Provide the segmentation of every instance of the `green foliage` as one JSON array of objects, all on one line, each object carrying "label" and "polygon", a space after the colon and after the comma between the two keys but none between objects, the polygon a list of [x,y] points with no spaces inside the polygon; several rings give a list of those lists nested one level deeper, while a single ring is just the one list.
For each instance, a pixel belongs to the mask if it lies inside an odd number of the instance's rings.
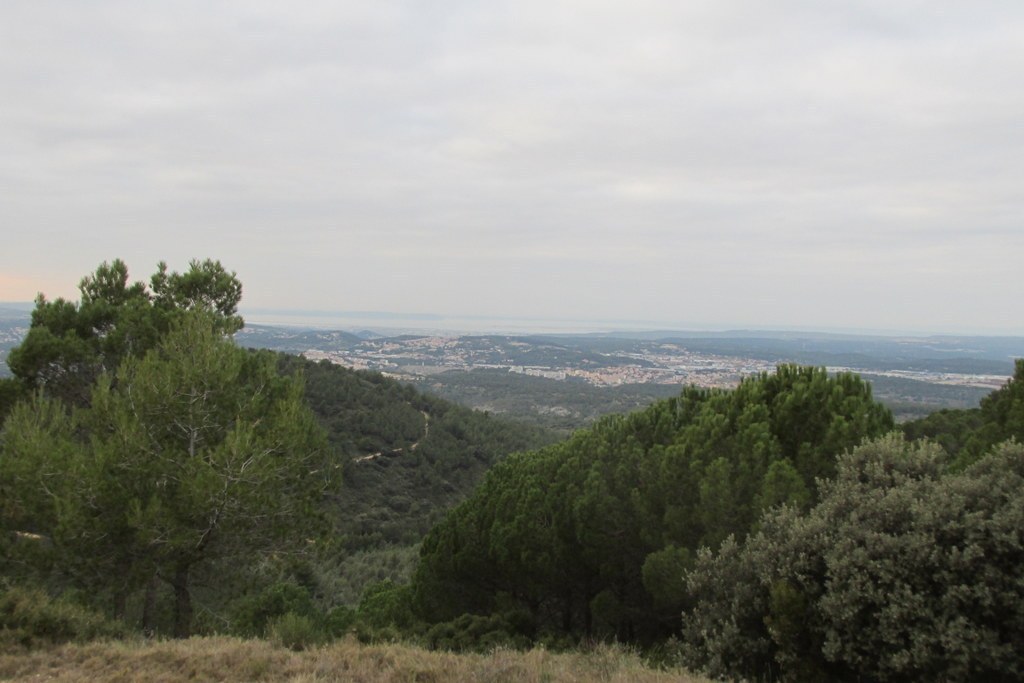
[{"label": "green foliage", "polygon": [[299,651],[313,647],[323,642],[324,634],[310,616],[288,612],[270,621],[268,632],[268,639],[275,644],[294,650]]},{"label": "green foliage", "polygon": [[343,605],[332,608],[323,617],[324,630],[328,638],[340,638],[347,634],[355,622],[356,618],[355,610]]},{"label": "green foliage", "polygon": [[1011,439],[1024,442],[1024,359],[1017,359],[1014,374],[1004,386],[982,399],[980,408],[967,410],[943,410],[916,421],[909,422],[903,425],[903,433],[910,439],[927,438],[937,442],[956,459],[956,467],[962,468],[979,459],[995,445]]},{"label": "green foliage", "polygon": [[716,678],[733,677],[737,671],[748,672],[753,678],[774,679],[772,642],[764,623],[768,597],[758,578],[757,568],[749,555],[734,537],[728,537],[715,553],[705,547],[700,550],[693,570],[685,574],[685,584],[693,601],[684,614],[681,647],[682,658],[688,666],[701,670]]},{"label": "green foliage", "polygon": [[781,505],[790,505],[799,508],[805,508],[811,500],[811,495],[805,482],[787,458],[772,462],[768,468],[763,481],[761,490],[756,501],[756,508],[764,510]]},{"label": "green foliage", "polygon": [[942,680],[1019,680],[1024,673],[1017,646],[1024,641],[1024,538],[1024,446],[1003,444],[963,471],[949,470],[950,457],[935,443],[909,443],[892,436],[866,444],[841,458],[835,480],[821,482],[821,501],[805,515],[787,507],[768,513],[759,532],[741,544],[725,544],[715,556],[705,551],[686,579],[695,606],[684,614],[684,650],[688,663],[716,676],[747,677],[771,676],[785,680],[862,679],[885,681]]},{"label": "green foliage", "polygon": [[[469,495],[490,467],[511,452],[537,447],[553,440],[551,434],[470,410],[421,393],[379,373],[355,371],[324,361],[317,363],[297,357],[281,355],[278,363],[284,374],[301,373],[305,381],[305,398],[326,430],[329,441],[345,462],[342,489],[331,506],[340,535],[339,546],[346,553],[333,563],[340,566],[350,556],[364,551],[416,545],[449,508]],[[343,600],[355,604],[362,590],[357,588],[354,597],[349,591]],[[404,565],[390,578],[398,579],[408,576]]]},{"label": "green foliage", "polygon": [[904,423],[901,427],[904,434],[909,440],[929,439],[938,443],[951,455],[956,456],[967,449],[969,444],[973,447],[972,441],[976,432],[983,426],[984,420],[980,408],[967,410],[940,410],[921,419]]},{"label": "green foliage", "polygon": [[[566,436],[576,429],[591,425],[602,416],[633,411],[678,394],[678,385],[638,384],[607,387],[595,386],[583,381],[559,380],[485,368],[476,368],[472,370],[451,370],[416,381],[415,386],[425,392],[523,423],[540,426]],[[603,362],[608,362],[606,358],[596,356]]]},{"label": "green foliage", "polygon": [[64,643],[74,641],[79,642],[102,638],[125,638],[128,632],[125,626],[119,622],[109,620],[100,614],[64,599],[54,599],[39,589],[0,584],[0,649],[16,645],[27,647]]},{"label": "green foliage", "polygon": [[[821,511],[837,528],[835,541],[824,552],[830,586],[818,605],[827,616],[824,656],[887,680],[919,680],[923,678],[954,680],[994,680],[1024,676],[1017,645],[1024,640],[1024,604],[1021,592],[1024,575],[1024,447],[1013,445],[1000,448],[962,473],[943,477],[934,460],[901,460],[894,463],[887,452],[857,454],[865,460],[851,462],[848,475],[840,478],[825,492]],[[875,624],[872,629],[862,629],[864,622]]]},{"label": "green foliage", "polygon": [[24,384],[13,378],[0,378],[0,426],[1,428],[7,416],[17,402],[26,398],[27,393],[25,389]]},{"label": "green foliage", "polygon": [[418,559],[419,546],[400,546],[386,545],[381,547],[349,552],[334,550],[318,560],[315,565],[315,580],[318,592],[326,604],[357,605],[370,586],[388,579],[397,584],[405,584],[409,582]]},{"label": "green foliage", "polygon": [[1012,438],[1024,442],[1024,359],[1016,359],[1014,376],[1001,388],[982,400],[980,408],[984,424],[978,431],[971,459],[975,459],[991,446]]},{"label": "green foliage", "polygon": [[412,624],[414,617],[411,607],[411,588],[407,585],[396,585],[391,580],[386,580],[368,587],[356,611],[356,619],[360,624],[374,628],[380,628],[388,626],[394,626],[400,629],[407,628]]},{"label": "green foliage", "polygon": [[493,468],[472,498],[452,511],[425,539],[413,584],[419,613],[433,621],[447,621],[463,613],[484,615],[496,612],[498,595],[507,595],[531,614],[541,631],[651,642],[676,631],[682,603],[682,573],[689,556],[702,545],[716,546],[731,534],[743,536],[754,527],[763,508],[785,502],[808,504],[815,479],[833,473],[835,455],[869,437],[884,433],[894,426],[889,411],[872,401],[869,387],[851,374],[830,377],[823,369],[783,366],[774,373],[748,378],[734,391],[688,389],[678,396],[626,417],[608,417],[564,442],[533,453],[514,455]]},{"label": "green foliage", "polygon": [[463,614],[453,620],[433,625],[424,636],[425,644],[432,649],[460,652],[487,652],[499,647],[524,649],[529,646],[531,640],[517,632],[515,625],[502,615],[492,615],[486,616]]},{"label": "green foliage", "polygon": [[78,304],[59,298],[50,303],[42,294],[37,298],[29,332],[21,344],[10,352],[6,364],[27,389],[43,389],[48,395],[76,405],[87,405],[94,383],[103,372],[113,373],[126,357],[142,355],[154,346],[180,316],[187,312],[207,312],[218,333],[230,335],[242,327],[242,319],[235,314],[241,295],[241,284],[216,261],[192,261],[187,273],[168,272],[165,264],[161,262],[148,287],[141,281],[129,284],[127,267],[121,260],[100,264],[95,273],[82,278],[79,287],[81,298]]},{"label": "green foliage", "polygon": [[69,413],[61,402],[38,395],[34,402],[17,407],[4,425],[0,486],[8,494],[0,521],[6,529],[38,531],[53,541],[58,562],[51,568],[73,584],[92,591],[112,590],[116,615],[122,613],[125,597],[158,575],[176,591],[176,633],[187,633],[191,622],[190,575],[198,565],[223,557],[242,557],[283,544],[292,545],[316,533],[322,496],[336,478],[321,430],[303,403],[301,382],[278,376],[274,355],[243,352],[219,334],[220,325],[210,313],[195,312],[179,316],[167,334],[143,357],[127,356],[113,375],[101,374],[92,390],[89,407]]},{"label": "green foliage", "polygon": [[[244,633],[262,632],[268,619],[290,611],[308,614],[294,605],[249,605],[250,615],[234,614],[267,586],[281,581],[306,589],[317,609],[356,604],[367,585],[385,579],[407,581],[416,544],[444,510],[467,495],[489,466],[510,451],[539,445],[551,439],[538,430],[519,427],[426,396],[381,375],[236,348],[226,337],[242,326],[235,312],[242,286],[216,262],[193,262],[186,274],[170,273],[162,263],[149,285],[129,282],[126,266],[117,260],[83,279],[80,303],[38,301],[31,331],[15,355],[16,378],[0,383],[0,411],[24,397],[6,425],[0,457],[0,573],[37,579],[55,588],[76,587],[109,612],[141,620],[145,630],[186,632],[192,619],[191,594],[198,593],[204,608],[193,625],[210,630],[229,628],[234,615]],[[305,580],[275,570],[260,576],[260,558],[283,547],[316,560]],[[339,534],[328,541],[322,535],[336,520]],[[344,491],[334,487],[344,470],[350,476]],[[325,426],[330,444],[324,442],[315,422]]]},{"label": "green foliage", "polygon": [[685,572],[693,566],[694,558],[690,550],[670,545],[648,555],[642,567],[642,579],[644,587],[653,598],[655,607],[673,609],[678,605],[683,603],[686,597],[685,587],[681,579]]},{"label": "green foliage", "polygon": [[249,596],[236,606],[232,623],[234,631],[247,636],[259,636],[266,633],[268,624],[286,614],[290,614],[309,618],[314,616],[316,612],[309,590],[292,582],[279,581],[266,587],[256,595]]}]

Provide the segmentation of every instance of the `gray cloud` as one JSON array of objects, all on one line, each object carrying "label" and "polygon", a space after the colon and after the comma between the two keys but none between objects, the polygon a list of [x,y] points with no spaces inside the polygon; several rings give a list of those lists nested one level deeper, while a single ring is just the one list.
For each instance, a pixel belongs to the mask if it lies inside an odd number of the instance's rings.
[{"label": "gray cloud", "polygon": [[102,260],[121,256],[143,277],[162,258],[181,268],[188,258],[214,256],[240,272],[249,305],[665,321],[669,323],[829,326],[1024,332],[1013,310],[1024,288],[1016,267],[1024,253],[1024,129],[1024,6],[1008,2],[595,2],[591,1],[304,3],[237,2],[152,4],[109,0],[86,3],[11,0],[0,7],[0,224],[5,225],[0,298],[28,298],[34,289],[69,294],[78,278]]}]

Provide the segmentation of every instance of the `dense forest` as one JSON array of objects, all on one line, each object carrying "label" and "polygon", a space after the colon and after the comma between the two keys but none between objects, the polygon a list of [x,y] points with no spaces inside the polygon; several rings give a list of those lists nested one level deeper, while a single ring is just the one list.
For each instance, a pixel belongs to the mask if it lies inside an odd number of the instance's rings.
[{"label": "dense forest", "polygon": [[727,536],[748,534],[763,510],[782,503],[805,505],[813,500],[815,479],[834,474],[834,454],[894,428],[890,413],[871,399],[869,387],[853,375],[828,376],[824,370],[784,366],[774,374],[748,378],[734,391],[691,389],[634,414],[609,418],[561,443],[538,452],[511,457],[491,472],[481,489],[427,536],[413,588],[425,614],[454,617],[462,612],[489,613],[500,605],[529,613],[533,629],[565,635],[598,636],[653,643],[677,631],[682,602],[680,578],[701,546],[717,547]]},{"label": "dense forest", "polygon": [[80,302],[37,300],[29,333],[7,358],[14,377],[0,380],[0,646],[129,633],[276,635],[301,646],[352,633],[364,640],[404,639],[442,650],[485,649],[498,645],[573,648],[581,642],[620,641],[643,649],[654,661],[682,663],[716,677],[773,680],[1022,680],[1024,673],[1024,421],[1024,361],[1016,361],[1014,378],[971,410],[945,410],[899,426],[860,376],[792,365],[746,378],[733,390],[687,388],[634,413],[609,415],[561,440],[546,430],[463,408],[383,376],[235,345],[241,284],[216,261],[193,262],[184,274],[160,266],[149,282],[129,282],[126,265],[116,260],[82,279]]},{"label": "dense forest", "polygon": [[1014,378],[972,410],[943,411],[894,431],[891,417],[857,377],[792,366],[745,380],[735,391],[689,391],[628,416],[610,418],[560,444],[510,458],[492,470],[481,487],[427,535],[414,579],[404,590],[413,610],[404,620],[424,619],[427,642],[449,648],[516,638],[555,643],[596,636],[670,649],[687,665],[718,677],[795,680],[1020,680],[1024,672],[1019,646],[1024,634],[1024,436],[1024,361],[1017,361]]},{"label": "dense forest", "polygon": [[10,353],[14,378],[0,381],[4,425],[0,480],[4,556],[0,568],[8,580],[39,583],[51,591],[89,594],[89,602],[117,617],[136,619],[145,630],[183,633],[200,630],[258,631],[276,611],[265,604],[301,604],[319,613],[355,605],[369,584],[409,576],[421,538],[449,507],[467,496],[491,465],[510,452],[548,444],[555,438],[539,429],[502,421],[421,393],[377,373],[355,371],[286,354],[240,349],[229,338],[243,323],[235,312],[241,285],[216,262],[194,263],[186,274],[170,273],[162,264],[150,283],[129,283],[125,264],[115,261],[82,280],[80,302],[38,300],[28,337]]}]

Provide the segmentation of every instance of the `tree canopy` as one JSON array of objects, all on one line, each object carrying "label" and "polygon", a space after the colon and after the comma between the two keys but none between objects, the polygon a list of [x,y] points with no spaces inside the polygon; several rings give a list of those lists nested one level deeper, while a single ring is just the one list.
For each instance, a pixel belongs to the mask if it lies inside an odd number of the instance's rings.
[{"label": "tree canopy", "polygon": [[921,419],[906,423],[902,427],[903,433],[910,439],[926,438],[938,442],[956,460],[957,466],[962,468],[979,459],[995,445],[1012,438],[1024,442],[1024,359],[1016,359],[1013,376],[999,389],[985,397],[978,408],[966,410],[942,410]]},{"label": "tree canopy", "polygon": [[[283,547],[302,548],[325,531],[322,501],[340,479],[340,466],[329,451],[325,434],[305,402],[301,375],[279,375],[275,353],[240,350],[228,336],[242,324],[234,313],[241,287],[217,262],[194,262],[188,274],[168,273],[162,264],[149,290],[139,282],[129,286],[123,262],[115,261],[82,280],[80,304],[39,300],[29,336],[15,355],[20,378],[36,389],[30,399],[15,406],[0,432],[0,522],[5,531],[7,571],[30,564],[71,586],[110,597],[118,614],[128,596],[160,579],[173,589],[175,633],[188,634],[193,614],[191,591],[195,568]],[[45,545],[10,542],[21,534],[44,538]]]},{"label": "tree canopy", "polygon": [[699,546],[716,546],[731,534],[744,535],[754,528],[763,509],[784,502],[808,504],[814,500],[814,480],[834,474],[836,454],[893,428],[891,413],[871,399],[870,387],[851,373],[830,377],[823,369],[782,366],[774,373],[747,378],[733,391],[691,389],[632,415],[607,418],[563,443],[536,452],[512,456],[495,467],[472,498],[452,511],[425,539],[414,585],[422,614],[437,622],[465,613],[487,614],[507,608],[527,610],[536,629],[552,632],[612,636],[625,640],[653,641],[677,630],[681,605],[678,580]]},{"label": "tree canopy", "polygon": [[688,664],[718,677],[788,680],[967,681],[1009,681],[1022,679],[1020,644],[1024,639],[1024,536],[1024,447],[1011,441],[996,447],[962,471],[951,469],[951,457],[935,442],[907,442],[897,434],[864,445],[841,458],[835,479],[821,482],[820,502],[806,513],[788,506],[767,513],[759,532],[741,543],[731,537],[716,554],[705,549],[686,578],[691,602],[684,614],[683,646]]},{"label": "tree canopy", "polygon": [[99,266],[95,272],[82,278],[79,285],[80,301],[73,302],[60,298],[50,302],[42,293],[37,298],[28,333],[22,343],[10,352],[6,363],[25,391],[41,389],[48,395],[79,405],[87,403],[95,381],[104,372],[114,372],[125,357],[132,355],[140,356],[155,346],[177,318],[188,311],[204,311],[210,313],[213,326],[222,334],[230,335],[242,327],[243,322],[236,312],[243,288],[234,273],[226,271],[218,260],[193,260],[185,273],[169,272],[165,263],[160,263],[148,286],[143,281],[129,282],[128,268],[123,261],[117,259]]}]

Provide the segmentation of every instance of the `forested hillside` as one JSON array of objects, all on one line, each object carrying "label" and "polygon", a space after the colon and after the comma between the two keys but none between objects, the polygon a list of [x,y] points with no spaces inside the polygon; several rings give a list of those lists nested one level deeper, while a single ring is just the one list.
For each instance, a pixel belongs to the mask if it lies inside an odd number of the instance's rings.
[{"label": "forested hillside", "polygon": [[333,504],[346,549],[354,550],[386,544],[417,544],[445,509],[469,495],[489,468],[510,452],[529,450],[551,442],[554,438],[543,430],[496,418],[426,394],[374,372],[350,370],[324,361],[316,363],[297,356],[281,355],[278,367],[287,375],[301,373],[305,383],[305,397],[326,430],[329,442],[334,446],[343,468],[342,488]]},{"label": "forested hillside", "polygon": [[564,443],[513,457],[495,467],[472,498],[453,510],[427,537],[412,585],[392,591],[415,606],[409,619],[421,618],[428,643],[452,648],[516,638],[549,642],[595,637],[672,647],[682,662],[717,677],[784,680],[1019,680],[1024,671],[1018,648],[1024,633],[1024,363],[1017,360],[1015,377],[973,411],[946,411],[902,428],[914,441],[894,432],[890,413],[872,400],[867,386],[852,374],[830,377],[821,369],[782,367],[773,375],[748,378],[734,391],[689,391],[633,415],[606,419]]},{"label": "forested hillside", "polygon": [[374,372],[351,370],[325,361],[317,362],[281,353],[278,366],[285,375],[302,373],[307,401],[327,433],[342,474],[341,488],[325,505],[336,530],[327,550],[312,563],[314,576],[306,580],[307,588],[326,605],[357,605],[368,587],[381,581],[407,582],[415,565],[420,541],[454,504],[468,497],[490,467],[510,453],[529,450],[552,442],[556,436],[541,429],[490,416],[420,392],[412,387]]},{"label": "forested hillside", "polygon": [[198,629],[260,634],[272,617],[303,608],[318,615],[356,604],[367,586],[383,579],[401,580],[410,574],[419,540],[450,506],[467,496],[488,468],[510,452],[540,447],[553,439],[542,430],[502,421],[421,393],[375,373],[354,371],[272,352],[240,349],[230,337],[243,325],[235,311],[242,285],[216,261],[193,262],[185,273],[170,272],[162,263],[149,282],[130,282],[126,265],[116,260],[82,279],[80,302],[38,299],[28,335],[9,355],[14,378],[0,380],[0,580],[37,584],[52,592],[72,592],[108,614],[133,620],[146,630],[186,634]]},{"label": "forested hillside", "polygon": [[750,377],[734,391],[691,389],[634,414],[605,419],[562,444],[510,458],[492,470],[473,498],[458,507],[426,538],[413,587],[421,611],[439,622],[463,613],[522,612],[531,632],[591,635],[652,643],[676,631],[682,606],[680,577],[700,546],[717,547],[729,534],[744,535],[754,527],[762,510],[783,502],[806,506],[815,498],[814,479],[833,475],[836,454],[868,437],[884,434],[894,426],[890,412],[872,400],[869,387],[852,374],[831,377],[822,369],[782,366],[775,374]]},{"label": "forested hillside", "polygon": [[476,369],[471,371],[453,370],[415,381],[414,385],[421,390],[464,405],[487,411],[522,422],[554,430],[565,436],[578,428],[588,426],[604,415],[629,413],[655,401],[677,395],[681,388],[676,385],[652,384],[630,384],[608,387],[597,387],[582,381],[563,381],[490,369]]},{"label": "forested hillside", "polygon": [[734,390],[689,388],[634,413],[604,417],[560,443],[550,433],[457,406],[384,376],[235,344],[240,283],[216,262],[193,262],[184,274],[160,266],[149,282],[129,283],[125,264],[115,260],[82,280],[80,302],[38,300],[28,335],[9,355],[14,378],[0,380],[0,648],[131,633],[232,633],[304,647],[352,633],[364,640],[411,639],[433,648],[485,650],[500,645],[569,648],[597,640],[629,642],[665,662],[695,667],[715,677],[782,680],[1021,680],[1024,619],[1024,361],[1017,361],[1014,378],[971,410],[942,411],[900,427],[859,376],[788,364],[744,379]]},{"label": "forested hillside", "polygon": [[839,458],[836,476],[818,483],[819,502],[808,510],[788,506],[766,512],[756,533],[744,539],[730,539],[715,553],[705,548],[686,577],[686,607],[683,613],[682,654],[688,664],[718,677],[796,680],[963,681],[1020,681],[1024,675],[1024,528],[1024,360],[1016,360],[1014,378],[984,399],[979,409],[943,411],[903,426],[903,433],[866,443]]}]

